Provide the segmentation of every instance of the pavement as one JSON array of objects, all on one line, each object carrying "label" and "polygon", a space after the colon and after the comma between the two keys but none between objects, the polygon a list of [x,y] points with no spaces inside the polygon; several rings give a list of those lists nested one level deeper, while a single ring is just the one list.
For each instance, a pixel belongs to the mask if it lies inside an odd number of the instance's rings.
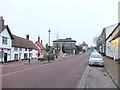
[{"label": "pavement", "polygon": [[77,87],[78,88],[119,88],[118,81],[119,80],[118,75],[119,77],[118,72],[118,68],[120,64],[118,64],[118,62],[106,57],[104,57],[104,67],[103,67],[87,66],[87,67],[80,81],[79,82],[79,83]]}]

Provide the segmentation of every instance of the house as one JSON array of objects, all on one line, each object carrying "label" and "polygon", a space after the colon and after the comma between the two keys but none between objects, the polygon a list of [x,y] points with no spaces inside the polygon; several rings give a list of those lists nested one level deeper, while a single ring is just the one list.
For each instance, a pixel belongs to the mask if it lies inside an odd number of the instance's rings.
[{"label": "house", "polygon": [[37,58],[37,48],[33,42],[29,40],[29,35],[26,35],[26,39],[15,35],[13,35],[14,40],[13,38],[12,43],[12,47],[11,52],[12,50],[11,54],[11,58],[12,62],[14,60],[22,60],[30,58]]},{"label": "house", "polygon": [[38,57],[41,56],[42,57],[46,54],[46,50],[42,43],[42,39],[40,43],[40,36],[38,36],[38,41],[35,42],[35,44],[38,49]]},{"label": "house", "polygon": [[84,41],[81,45],[80,43],[80,48],[81,46],[83,50],[87,51],[88,50],[88,46]]},{"label": "house", "polygon": [[[97,42],[97,45],[99,49],[99,51],[102,55],[106,55],[106,38],[107,38],[117,26],[118,24],[116,24],[103,28],[102,33],[100,34],[100,36],[98,37],[99,38]],[[112,51],[110,51],[109,53],[112,53]],[[100,37],[100,38],[99,37]],[[109,47],[108,47],[109,48]]]},{"label": "house", "polygon": [[116,60],[120,59],[120,23],[116,24],[118,25],[114,25],[116,26],[106,39],[106,56],[113,58],[115,60]]},{"label": "house", "polygon": [[54,40],[53,42],[54,52],[58,54],[61,53],[67,53],[68,55],[71,54],[75,55],[75,45],[76,41],[74,40],[71,39],[73,38],[65,38],[67,39],[62,39]]},{"label": "house", "polygon": [[9,25],[4,25],[4,22],[3,17],[0,17],[0,62],[6,62],[11,59],[11,53],[12,41],[13,37],[8,26]]},{"label": "house", "polygon": [[0,17],[0,62],[4,62],[13,61],[26,59],[31,58],[36,58],[37,56],[37,48],[35,44],[31,41],[29,39],[29,35],[26,36],[26,39],[12,34],[8,26],[9,25],[4,25],[4,22],[3,17]]}]

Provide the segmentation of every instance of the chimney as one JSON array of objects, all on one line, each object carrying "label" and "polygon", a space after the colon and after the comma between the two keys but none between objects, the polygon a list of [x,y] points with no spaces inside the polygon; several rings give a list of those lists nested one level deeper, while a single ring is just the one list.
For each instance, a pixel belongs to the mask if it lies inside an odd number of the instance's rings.
[{"label": "chimney", "polygon": [[40,36],[38,36],[38,42],[40,42]]},{"label": "chimney", "polygon": [[30,34],[26,35],[26,39],[30,40],[29,39],[29,35]]},{"label": "chimney", "polygon": [[42,41],[41,39],[41,43],[42,45]]},{"label": "chimney", "polygon": [[2,16],[0,16],[0,29],[1,31],[4,27],[4,21]]}]

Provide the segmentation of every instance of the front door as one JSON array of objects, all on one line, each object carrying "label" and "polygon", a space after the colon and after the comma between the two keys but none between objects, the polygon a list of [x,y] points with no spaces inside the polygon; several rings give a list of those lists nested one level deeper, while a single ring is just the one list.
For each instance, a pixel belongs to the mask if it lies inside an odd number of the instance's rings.
[{"label": "front door", "polygon": [[4,61],[6,64],[7,60],[7,53],[4,53]]},{"label": "front door", "polygon": [[15,54],[14,59],[16,62],[18,59],[18,54]]}]

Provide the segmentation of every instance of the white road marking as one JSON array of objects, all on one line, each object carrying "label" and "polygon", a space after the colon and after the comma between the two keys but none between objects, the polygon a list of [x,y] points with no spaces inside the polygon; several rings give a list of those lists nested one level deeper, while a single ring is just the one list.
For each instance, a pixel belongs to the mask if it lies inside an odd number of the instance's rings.
[{"label": "white road marking", "polygon": [[43,65],[35,67],[25,69],[13,72],[1,75],[0,76],[1,77],[7,76],[10,75],[17,73],[26,71],[31,70],[36,68],[41,67],[48,65],[49,64],[44,64],[46,65]]}]

